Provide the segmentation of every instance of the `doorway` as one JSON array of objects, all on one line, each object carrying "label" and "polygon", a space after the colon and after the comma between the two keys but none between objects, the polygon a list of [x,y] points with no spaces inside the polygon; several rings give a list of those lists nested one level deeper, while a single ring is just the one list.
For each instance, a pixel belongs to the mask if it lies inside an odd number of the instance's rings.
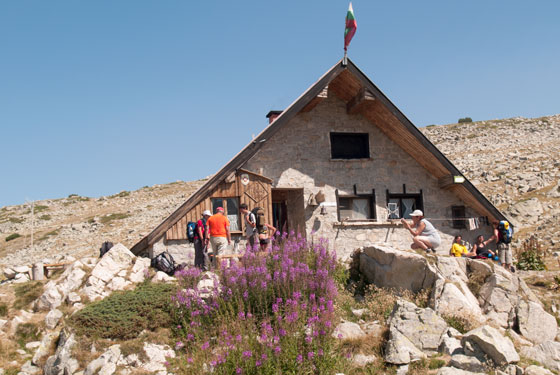
[{"label": "doorway", "polygon": [[273,226],[277,228],[281,233],[293,231],[297,233],[300,233],[305,236],[304,200],[303,195],[303,188],[293,189],[273,188],[271,193],[272,197],[272,206]]}]

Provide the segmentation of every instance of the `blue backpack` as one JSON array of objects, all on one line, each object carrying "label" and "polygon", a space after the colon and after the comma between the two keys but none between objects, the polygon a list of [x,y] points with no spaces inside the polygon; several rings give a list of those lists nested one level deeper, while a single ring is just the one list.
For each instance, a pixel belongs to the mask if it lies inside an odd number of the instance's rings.
[{"label": "blue backpack", "polygon": [[194,239],[196,231],[196,223],[194,222],[188,222],[187,225],[186,232],[187,238],[190,242],[194,242]]},{"label": "blue backpack", "polygon": [[499,242],[500,242],[508,244],[511,242],[513,235],[513,229],[509,222],[505,220],[501,220],[498,225],[499,237]]}]

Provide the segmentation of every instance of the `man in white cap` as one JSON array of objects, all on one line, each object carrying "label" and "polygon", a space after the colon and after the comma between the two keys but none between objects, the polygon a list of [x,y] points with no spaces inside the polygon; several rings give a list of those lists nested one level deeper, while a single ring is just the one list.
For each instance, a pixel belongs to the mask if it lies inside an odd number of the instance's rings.
[{"label": "man in white cap", "polygon": [[208,265],[205,264],[205,254],[209,241],[209,237],[207,225],[207,220],[211,217],[211,213],[209,210],[205,210],[202,214],[202,218],[196,222],[195,232],[194,237],[195,259],[195,266],[200,268],[204,270]]},{"label": "man in white cap", "polygon": [[413,237],[413,242],[411,245],[411,249],[422,249],[428,253],[431,251],[435,253],[437,248],[441,243],[441,239],[438,232],[428,220],[424,219],[424,215],[422,211],[417,209],[413,211],[410,215],[413,222],[413,227],[403,218],[401,220],[405,228],[409,230]]}]

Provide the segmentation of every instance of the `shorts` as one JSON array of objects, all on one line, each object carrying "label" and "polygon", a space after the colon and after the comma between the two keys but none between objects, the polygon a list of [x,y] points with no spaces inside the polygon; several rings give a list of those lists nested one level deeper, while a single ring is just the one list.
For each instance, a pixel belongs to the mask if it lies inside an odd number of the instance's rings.
[{"label": "shorts", "polygon": [[268,245],[266,244],[270,243],[270,239],[266,238],[267,239],[259,239],[259,243],[262,245]]},{"label": "shorts", "polygon": [[211,237],[210,241],[211,243],[214,257],[218,255],[224,251],[227,247],[227,238],[225,237]]},{"label": "shorts", "polygon": [[500,243],[497,245],[499,256],[500,262],[503,264],[512,264],[512,253],[510,247],[510,245],[505,243]]},{"label": "shorts", "polygon": [[432,236],[418,236],[416,237],[420,240],[427,241],[431,244],[431,248],[435,249],[435,248],[439,247],[441,241],[440,238],[439,238]]}]

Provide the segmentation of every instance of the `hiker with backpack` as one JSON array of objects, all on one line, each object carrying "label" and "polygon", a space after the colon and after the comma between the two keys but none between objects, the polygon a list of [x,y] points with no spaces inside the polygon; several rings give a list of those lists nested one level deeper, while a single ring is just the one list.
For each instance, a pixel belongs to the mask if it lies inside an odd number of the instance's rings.
[{"label": "hiker with backpack", "polygon": [[243,202],[240,206],[240,211],[243,216],[245,224],[245,234],[247,242],[251,247],[251,250],[255,245],[255,240],[257,236],[256,223],[256,219],[255,214],[248,209],[248,205]]},{"label": "hiker with backpack", "polygon": [[195,227],[193,239],[195,252],[195,256],[194,265],[200,269],[205,270],[208,265],[205,263],[206,251],[208,246],[209,240],[207,223],[208,219],[212,216],[210,210],[205,210],[202,214],[202,218],[197,221]]},{"label": "hiker with backpack", "polygon": [[501,221],[493,221],[493,236],[487,241],[492,242],[492,241],[496,242],[500,262],[504,268],[512,272],[516,272],[512,264],[512,254],[510,244],[513,234],[513,229],[507,220],[503,220]]},{"label": "hiker with backpack", "polygon": [[216,257],[222,252],[231,244],[230,223],[227,217],[225,216],[223,207],[218,207],[215,214],[210,217],[207,221],[209,237],[212,248],[212,256],[213,254],[212,262],[215,267],[217,264]]}]

